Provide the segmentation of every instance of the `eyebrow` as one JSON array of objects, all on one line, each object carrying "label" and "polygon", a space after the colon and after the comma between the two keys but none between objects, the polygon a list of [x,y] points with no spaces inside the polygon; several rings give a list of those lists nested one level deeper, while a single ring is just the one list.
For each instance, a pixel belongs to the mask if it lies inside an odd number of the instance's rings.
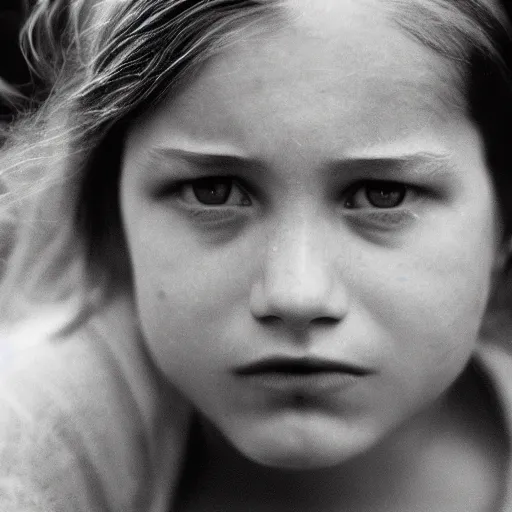
[{"label": "eyebrow", "polygon": [[200,169],[206,168],[225,172],[245,170],[253,171],[262,169],[266,166],[259,160],[240,155],[215,152],[192,151],[183,149],[162,147],[151,148],[147,155],[146,165],[150,164],[165,168],[172,161],[178,160]]},{"label": "eyebrow", "polygon": [[329,163],[329,165],[334,172],[338,171],[340,166],[343,172],[351,172],[356,173],[369,172],[387,175],[407,172],[409,174],[421,174],[421,176],[434,176],[443,173],[456,170],[456,165],[452,156],[448,153],[422,152],[400,154],[355,156]]},{"label": "eyebrow", "polygon": [[[373,155],[369,152],[359,156],[355,154],[326,162],[324,167],[330,174],[371,172],[377,174],[390,175],[394,174],[398,175],[404,172],[432,176],[449,171],[453,171],[457,168],[450,153],[421,151],[412,153],[385,154],[381,153]],[[194,151],[169,147],[154,147],[147,152],[146,165],[155,165],[159,168],[165,169],[173,161],[180,161],[199,169],[207,168],[213,172],[226,173],[241,171],[260,171],[268,168],[261,160],[238,154],[210,151]]]}]

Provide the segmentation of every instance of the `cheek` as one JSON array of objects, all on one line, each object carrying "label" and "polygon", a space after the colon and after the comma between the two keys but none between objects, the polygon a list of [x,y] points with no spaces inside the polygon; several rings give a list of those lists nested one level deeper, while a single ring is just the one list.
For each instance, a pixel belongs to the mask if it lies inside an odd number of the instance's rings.
[{"label": "cheek", "polygon": [[[390,357],[406,372],[424,371],[426,378],[438,377],[456,371],[467,361],[477,342],[482,319],[488,300],[495,245],[491,218],[484,214],[477,222],[453,222],[443,229],[441,222],[435,230],[425,230],[400,258],[380,259],[380,266],[391,269],[365,288],[365,300],[375,322],[389,334],[388,349],[391,353]],[[374,293],[379,288],[387,292],[379,294]]]},{"label": "cheek", "polygon": [[[148,236],[147,232],[141,231],[141,235],[132,240],[132,261],[136,299],[142,328],[152,355],[164,374],[173,379],[190,372],[200,370],[209,371],[225,363],[225,355],[230,349],[227,340],[231,338],[225,335],[232,327],[233,320],[247,314],[248,308],[248,288],[251,278],[251,269],[241,247],[226,248],[222,251],[213,250],[195,242],[193,237],[181,237],[176,232],[171,236]],[[164,243],[165,239],[173,239],[173,244]]]},{"label": "cheek", "polygon": [[[396,267],[396,261],[380,259],[380,268],[388,268],[387,272],[375,273],[366,286],[352,330],[367,347],[366,353],[378,362],[381,371],[380,390],[372,394],[368,399],[376,409],[394,414],[399,410],[414,411],[435,399],[451,385],[466,365],[477,345],[482,316],[486,305],[489,282],[489,266],[479,260],[484,255],[481,250],[461,261],[447,245],[441,251],[438,245],[433,249],[423,245],[423,250],[415,257],[411,254]],[[346,328],[351,324],[348,317]]]}]

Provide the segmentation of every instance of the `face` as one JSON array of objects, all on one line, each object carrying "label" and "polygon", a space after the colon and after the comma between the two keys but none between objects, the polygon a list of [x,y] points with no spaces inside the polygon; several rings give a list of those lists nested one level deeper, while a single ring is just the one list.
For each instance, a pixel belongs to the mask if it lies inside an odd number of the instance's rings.
[{"label": "face", "polygon": [[499,234],[493,192],[478,131],[467,115],[449,64],[398,29],[378,1],[290,1],[290,23],[244,38],[211,60],[179,96],[170,98],[132,124],[125,144],[120,190],[124,227],[132,262],[136,303],[147,345],[159,369],[235,447],[253,461],[278,467],[325,467],[368,451],[432,406],[455,380],[472,354],[486,303]]}]

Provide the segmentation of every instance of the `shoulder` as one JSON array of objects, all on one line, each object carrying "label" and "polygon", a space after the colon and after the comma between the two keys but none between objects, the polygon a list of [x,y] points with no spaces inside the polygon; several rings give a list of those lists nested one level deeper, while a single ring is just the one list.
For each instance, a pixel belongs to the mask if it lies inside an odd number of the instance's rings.
[{"label": "shoulder", "polygon": [[512,435],[512,342],[498,340],[496,341],[488,341],[481,344],[475,355],[475,360],[482,376],[493,396],[507,427],[509,434]]},{"label": "shoulder", "polygon": [[43,312],[26,322],[0,334],[0,510],[5,511],[74,511],[149,510],[150,491],[163,439],[168,440],[170,429],[175,431],[176,443],[186,420],[185,408],[176,400],[166,400],[167,389],[159,381],[145,352],[126,305],[111,304],[102,316],[93,317],[79,327],[66,334],[64,328],[71,312],[56,307]]},{"label": "shoulder", "polygon": [[[509,446],[512,438],[512,341],[502,338],[490,340],[481,344],[475,358],[479,372],[490,393],[493,407],[498,415],[502,430],[506,440],[507,446]],[[502,491],[504,508],[511,506],[512,502],[512,461],[510,452],[507,448],[505,458],[505,476],[504,487]]]},{"label": "shoulder", "polygon": [[512,401],[512,341],[508,342],[501,340],[489,340],[481,343],[475,354],[475,358],[484,371],[488,379],[497,387],[500,394],[505,393],[506,397]]}]

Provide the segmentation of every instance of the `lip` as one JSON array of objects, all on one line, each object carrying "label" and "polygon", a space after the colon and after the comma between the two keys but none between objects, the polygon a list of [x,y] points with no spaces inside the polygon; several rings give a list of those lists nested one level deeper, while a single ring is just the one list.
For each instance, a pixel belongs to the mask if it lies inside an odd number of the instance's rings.
[{"label": "lip", "polygon": [[311,357],[294,358],[288,357],[274,357],[264,359],[244,366],[238,367],[233,370],[234,375],[245,380],[258,387],[272,391],[309,394],[317,394],[345,390],[354,385],[366,376],[373,374],[371,369],[349,363]]}]

